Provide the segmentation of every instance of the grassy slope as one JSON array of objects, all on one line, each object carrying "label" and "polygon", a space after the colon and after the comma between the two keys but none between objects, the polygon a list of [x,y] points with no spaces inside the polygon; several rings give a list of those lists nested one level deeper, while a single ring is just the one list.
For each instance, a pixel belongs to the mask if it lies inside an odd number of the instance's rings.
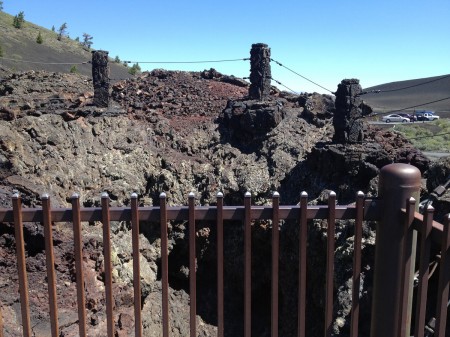
[{"label": "grassy slope", "polygon": [[[0,66],[6,67],[13,71],[40,70],[44,70],[56,72],[69,72],[73,64],[85,62],[91,60],[91,52],[82,47],[80,43],[65,36],[61,41],[57,41],[57,33],[45,28],[38,26],[26,21],[22,29],[17,29],[12,26],[13,16],[0,11],[0,44],[2,48],[4,59],[0,58]],[[110,66],[111,78],[125,78],[130,77],[127,68],[122,65],[110,62]],[[78,72],[84,75],[91,76],[91,64],[84,65],[76,65]],[[43,43],[39,44],[35,41],[40,31],[43,38]],[[18,62],[7,60],[8,58],[17,60],[39,62],[35,63]],[[68,63],[64,65],[44,64],[39,63]]]},{"label": "grassy slope", "polygon": [[415,147],[424,151],[429,151],[446,152],[450,151],[450,119],[441,119],[437,121],[423,123],[419,122],[412,124],[408,123],[408,125],[396,125],[395,130],[396,131],[402,134],[413,143]]}]

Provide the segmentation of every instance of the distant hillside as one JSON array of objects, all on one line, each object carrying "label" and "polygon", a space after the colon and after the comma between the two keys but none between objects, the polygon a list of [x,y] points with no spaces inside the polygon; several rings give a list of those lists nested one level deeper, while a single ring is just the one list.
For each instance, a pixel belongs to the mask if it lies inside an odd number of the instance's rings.
[{"label": "distant hillside", "polygon": [[[363,99],[377,111],[380,112],[389,111],[424,104],[422,103],[437,101],[450,96],[450,75],[443,75],[434,77],[393,82],[364,89],[365,91],[378,90],[382,92],[363,95]],[[415,108],[417,110],[433,110],[440,113],[445,112],[450,113],[450,99],[428,104]],[[414,108],[408,110],[413,112]]]},{"label": "distant hillside", "polygon": [[[79,63],[91,61],[91,51],[86,49],[78,42],[65,36],[61,41],[57,41],[57,33],[47,29],[26,21],[23,28],[19,29],[12,26],[14,17],[4,12],[0,12],[0,45],[3,52],[3,58],[0,58],[0,77],[4,76],[11,71],[16,72],[31,70],[45,70],[47,71],[69,73],[73,65],[76,65],[78,73],[89,76],[91,76],[91,64],[79,65]],[[127,69],[124,65],[111,62],[110,67],[111,78],[120,79],[131,77]],[[39,31],[43,39],[43,43],[39,45],[36,41]],[[13,61],[9,59],[18,60]]]}]

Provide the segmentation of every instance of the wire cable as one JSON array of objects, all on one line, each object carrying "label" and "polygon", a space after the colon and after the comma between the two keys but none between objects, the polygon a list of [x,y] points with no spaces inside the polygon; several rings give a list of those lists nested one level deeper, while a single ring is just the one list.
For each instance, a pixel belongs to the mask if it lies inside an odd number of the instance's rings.
[{"label": "wire cable", "polygon": [[413,85],[408,86],[394,89],[384,90],[377,90],[365,91],[359,94],[358,96],[359,96],[372,93],[383,93],[394,92],[408,89],[421,86],[448,78],[450,77],[450,74],[435,79],[420,83]]},{"label": "wire cable", "polygon": [[366,118],[381,115],[394,113],[399,112],[406,110],[415,108],[430,104],[439,102],[443,101],[448,100],[450,99],[450,95],[449,97],[444,98],[433,101],[427,102],[412,106],[394,110],[389,111],[385,112],[374,113],[366,116],[362,116],[361,118]]},{"label": "wire cable", "polygon": [[34,64],[53,65],[77,65],[90,64],[91,62],[92,61],[76,62],[67,63],[53,62],[42,62],[23,60],[15,59],[3,57],[0,56],[0,59],[12,61],[17,62],[27,63]]},{"label": "wire cable", "polygon": [[278,84],[282,86],[292,92],[292,93],[296,93],[296,92],[282,83],[278,81],[272,77],[268,77],[272,80]]},{"label": "wire cable", "polygon": [[449,135],[450,133],[450,132],[445,132],[447,133],[443,133],[431,135],[416,137],[408,138],[409,140],[414,139],[418,139],[431,138],[445,135]]},{"label": "wire cable", "polygon": [[248,58],[242,58],[240,59],[232,59],[216,60],[212,60],[192,61],[123,61],[123,63],[146,64],[185,64],[206,63],[216,63],[227,62],[244,61],[251,60]]},{"label": "wire cable", "polygon": [[270,60],[274,62],[280,66],[283,67],[288,70],[300,77],[304,79],[329,92],[334,95],[335,95],[335,92],[332,91],[317,83],[304,76],[289,68],[285,66],[279,62],[271,58]]}]

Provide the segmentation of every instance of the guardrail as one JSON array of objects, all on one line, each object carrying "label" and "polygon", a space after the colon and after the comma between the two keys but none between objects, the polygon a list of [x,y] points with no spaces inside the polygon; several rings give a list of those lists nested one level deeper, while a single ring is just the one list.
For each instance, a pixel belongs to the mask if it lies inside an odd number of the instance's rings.
[{"label": "guardrail", "polygon": [[[279,194],[274,192],[271,206],[252,206],[250,193],[245,194],[243,206],[224,206],[222,193],[218,193],[216,206],[195,206],[195,196],[190,193],[188,206],[172,207],[167,205],[166,195],[161,193],[159,207],[138,207],[138,195],[132,194],[130,207],[110,207],[108,194],[102,194],[101,208],[81,208],[78,195],[72,196],[72,207],[51,209],[49,195],[42,196],[42,208],[22,208],[20,195],[15,194],[12,199],[13,209],[0,209],[0,223],[14,222],[19,280],[23,335],[27,337],[32,335],[30,319],[23,227],[24,222],[42,222],[44,228],[51,329],[52,336],[59,336],[58,314],[52,236],[54,222],[72,222],[74,235],[74,254],[76,274],[79,335],[86,336],[86,316],[82,256],[82,240],[81,223],[85,221],[101,221],[103,225],[103,244],[107,325],[106,336],[115,337],[114,310],[113,305],[110,221],[129,221],[132,225],[133,273],[135,325],[135,336],[142,336],[142,330],[139,249],[139,222],[144,221],[160,222],[161,236],[162,322],[162,336],[169,337],[169,319],[168,242],[167,223],[173,220],[187,221],[189,228],[195,228],[196,221],[207,220],[215,222],[217,229],[217,336],[224,337],[224,220],[238,220],[244,225],[244,337],[251,337],[252,297],[251,263],[252,249],[251,223],[256,220],[271,220],[274,225],[283,220],[296,220],[299,226],[298,325],[297,336],[305,336],[306,330],[305,326],[307,251],[307,221],[313,219],[327,219],[327,236],[325,300],[324,310],[325,336],[332,336],[334,289],[335,220],[355,219],[355,229],[353,267],[352,304],[350,336],[358,337],[360,275],[361,271],[361,242],[363,221],[378,221],[374,279],[371,337],[409,337],[412,305],[412,290],[415,250],[415,233],[418,232],[419,260],[418,290],[414,331],[416,337],[424,336],[429,269],[430,248],[433,243],[441,246],[439,285],[436,312],[435,336],[445,337],[450,276],[450,222],[447,216],[444,226],[432,220],[433,208],[426,209],[423,216],[415,211],[420,185],[420,172],[414,167],[404,164],[391,164],[380,170],[379,199],[367,199],[362,192],[358,192],[354,205],[336,206],[336,194],[331,192],[326,206],[308,206],[308,195],[302,192],[299,205],[284,206],[279,204]],[[272,225],[271,336],[278,337],[279,275],[279,226]],[[195,229],[189,232],[190,336],[196,336],[197,331],[196,316]],[[3,330],[0,311],[0,337]]]}]

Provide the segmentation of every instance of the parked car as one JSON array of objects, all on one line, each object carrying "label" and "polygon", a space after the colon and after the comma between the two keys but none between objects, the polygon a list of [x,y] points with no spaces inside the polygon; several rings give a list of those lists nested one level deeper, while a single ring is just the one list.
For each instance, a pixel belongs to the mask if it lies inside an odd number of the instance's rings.
[{"label": "parked car", "polygon": [[410,122],[412,122],[417,121],[417,117],[414,115],[412,114],[402,113],[397,114],[403,117],[408,118]]},{"label": "parked car", "polygon": [[430,110],[415,110],[415,114],[421,114],[426,113],[435,114],[435,112]]},{"label": "parked car", "polygon": [[431,112],[417,112],[415,113],[418,121],[433,121],[439,119],[440,117]]},{"label": "parked car", "polygon": [[384,116],[382,117],[382,121],[387,123],[394,122],[409,122],[410,120],[411,119],[402,116],[398,114],[389,114],[391,115]]}]

